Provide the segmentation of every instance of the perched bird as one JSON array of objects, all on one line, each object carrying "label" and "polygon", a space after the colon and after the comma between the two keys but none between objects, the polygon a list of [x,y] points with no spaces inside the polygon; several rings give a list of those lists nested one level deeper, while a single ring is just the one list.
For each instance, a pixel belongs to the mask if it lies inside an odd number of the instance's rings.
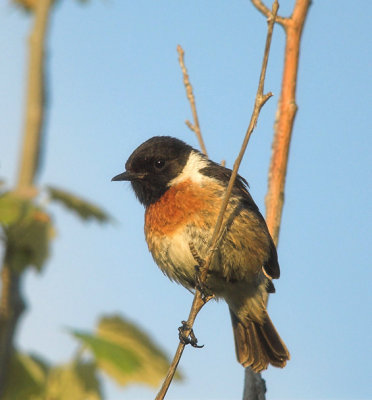
[{"label": "perched bird", "polygon": [[[196,289],[197,281],[196,264],[194,251],[201,259],[206,259],[211,238],[226,188],[232,171],[210,160],[200,152],[178,139],[166,136],[157,136],[146,141],[133,152],[125,164],[126,171],[114,177],[112,181],[130,181],[137,198],[145,207],[145,234],[148,247],[155,261],[165,275],[190,290]],[[278,334],[268,315],[266,308],[268,293],[275,291],[271,278],[279,278],[280,273],[276,249],[263,217],[248,191],[248,185],[244,178],[237,176],[225,215],[227,224],[215,255],[209,269],[205,285],[215,297],[224,299],[229,306],[234,334],[237,359],[245,367],[249,366],[256,372],[266,369],[269,363],[277,367],[284,367],[290,356],[288,350]]]}]

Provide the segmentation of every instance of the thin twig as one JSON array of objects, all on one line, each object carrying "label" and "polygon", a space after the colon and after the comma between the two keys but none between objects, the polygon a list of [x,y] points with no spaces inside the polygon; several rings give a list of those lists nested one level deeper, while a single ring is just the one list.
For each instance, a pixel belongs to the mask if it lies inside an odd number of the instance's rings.
[{"label": "thin twig", "polygon": [[[155,400],[162,400],[165,396],[172,381],[178,365],[185,347],[185,343],[180,341],[173,359],[172,363],[171,363],[161,388],[156,396]],[[190,333],[197,315],[202,308],[210,299],[203,299],[200,291],[196,290],[195,294],[188,318],[186,324],[189,329],[184,329],[184,335],[187,337]]]},{"label": "thin twig", "polygon": [[[268,20],[268,30],[259,83],[254,106],[250,122],[239,154],[235,162],[231,177],[228,184],[217,220],[211,240],[207,257],[204,265],[201,269],[201,281],[203,284],[206,280],[208,270],[213,258],[219,242],[220,234],[225,229],[227,221],[222,222],[238,171],[241,162],[250,137],[256,125],[261,108],[272,95],[271,93],[263,94],[264,83],[273,29],[278,8],[278,2],[275,0],[271,16]],[[177,349],[174,357],[162,386],[155,400],[162,400],[165,396],[172,380],[186,344],[180,343]],[[200,310],[209,299],[203,300],[201,292],[196,288],[192,306],[187,323],[190,331],[185,331],[186,336],[190,333],[197,315]]]},{"label": "thin twig", "polygon": [[199,146],[204,154],[207,155],[206,147],[201,133],[197,112],[196,108],[195,99],[192,88],[184,61],[184,51],[180,45],[177,46],[177,51],[179,55],[179,62],[183,75],[183,80],[186,91],[186,94],[189,101],[193,117],[194,123],[193,125],[189,120],[184,121],[189,128],[189,129],[195,133],[199,142]]},{"label": "thin twig", "polygon": [[[272,11],[260,0],[251,0],[253,5],[264,15],[268,18],[270,18],[272,14]],[[289,18],[284,18],[278,15],[277,14],[275,23],[276,22],[283,26],[284,28],[287,26]]]}]

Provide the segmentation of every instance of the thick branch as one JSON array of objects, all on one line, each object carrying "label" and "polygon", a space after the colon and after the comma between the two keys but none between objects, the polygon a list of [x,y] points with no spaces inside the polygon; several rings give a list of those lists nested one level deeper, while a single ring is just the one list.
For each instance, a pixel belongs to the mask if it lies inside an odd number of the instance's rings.
[{"label": "thick branch", "polygon": [[278,241],[284,198],[284,191],[290,143],[297,107],[295,99],[298,68],[301,36],[308,9],[310,4],[310,0],[297,0],[293,13],[286,26],[286,43],[281,92],[278,108],[277,118],[275,123],[271,162],[269,168],[268,189],[265,201],[266,207],[266,221],[270,232],[276,245]]},{"label": "thick branch", "polygon": [[[254,106],[250,122],[244,138],[240,152],[235,162],[231,177],[226,190],[211,240],[207,257],[205,261],[205,265],[201,268],[201,282],[205,283],[209,267],[211,264],[219,243],[220,236],[226,226],[227,220],[224,221],[224,216],[241,161],[245,152],[249,139],[257,123],[258,117],[261,109],[266,102],[272,95],[271,93],[263,94],[264,87],[264,83],[271,41],[273,29],[278,8],[278,2],[276,0],[273,6],[273,12],[272,17],[268,19],[268,30],[259,83]],[[160,400],[164,399],[181,357],[184,348],[184,344],[180,343],[178,347],[175,355],[165,380],[155,400]],[[196,288],[193,303],[187,323],[190,330],[198,313],[205,303],[202,298],[200,291]]]},{"label": "thick branch", "polygon": [[18,321],[25,308],[24,302],[21,296],[20,283],[20,275],[12,270],[9,261],[9,253],[7,248],[1,271],[1,284],[0,313],[0,398],[1,398],[6,385],[7,377],[7,373],[11,356],[13,351],[13,341]]},{"label": "thick branch", "polygon": [[260,373],[255,373],[251,368],[247,367],[245,370],[245,380],[244,385],[243,400],[265,400],[266,386],[265,382],[262,378]]},{"label": "thick branch", "polygon": [[29,60],[27,90],[25,120],[22,152],[20,162],[17,186],[17,191],[23,195],[33,197],[36,193],[34,186],[34,180],[38,169],[40,154],[41,139],[44,119],[44,68],[45,40],[50,11],[53,4],[53,0],[39,0],[36,5],[34,11],[34,16],[35,22],[29,38]]}]

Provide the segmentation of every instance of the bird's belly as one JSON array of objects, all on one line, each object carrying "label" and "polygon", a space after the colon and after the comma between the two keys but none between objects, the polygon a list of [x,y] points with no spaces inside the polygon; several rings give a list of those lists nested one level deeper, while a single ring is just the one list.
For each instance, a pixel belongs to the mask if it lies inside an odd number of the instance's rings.
[{"label": "bird's belly", "polygon": [[197,263],[192,254],[190,248],[190,238],[185,229],[180,229],[172,234],[171,236],[158,234],[147,234],[146,238],[149,249],[156,263],[165,275],[166,275],[172,280],[177,282],[190,289],[192,289],[195,285],[195,277],[196,271],[195,267]]}]

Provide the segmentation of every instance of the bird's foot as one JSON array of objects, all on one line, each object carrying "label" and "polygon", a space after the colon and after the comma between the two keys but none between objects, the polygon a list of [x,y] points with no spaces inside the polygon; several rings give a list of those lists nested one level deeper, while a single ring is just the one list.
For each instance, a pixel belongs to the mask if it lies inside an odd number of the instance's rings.
[{"label": "bird's foot", "polygon": [[[191,343],[191,346],[197,348],[201,348],[205,346],[203,345],[197,345],[198,341],[194,333],[192,328],[188,325],[186,321],[181,321],[182,325],[178,328],[179,334],[179,338],[180,342],[186,345]],[[189,332],[188,333],[188,334],[185,333]]]},{"label": "bird's foot", "polygon": [[202,299],[204,303],[208,302],[214,295],[211,290],[202,279],[203,274],[203,270],[205,267],[205,262],[200,256],[193,243],[194,242],[190,242],[189,247],[194,259],[197,263],[194,268],[195,268],[195,287],[201,294]]},{"label": "bird's foot", "polygon": [[201,294],[202,299],[204,303],[208,302],[210,299],[214,297],[214,295],[209,287],[203,282],[201,278],[202,274],[202,269],[203,267],[198,266],[200,265],[195,265],[195,287]]}]

